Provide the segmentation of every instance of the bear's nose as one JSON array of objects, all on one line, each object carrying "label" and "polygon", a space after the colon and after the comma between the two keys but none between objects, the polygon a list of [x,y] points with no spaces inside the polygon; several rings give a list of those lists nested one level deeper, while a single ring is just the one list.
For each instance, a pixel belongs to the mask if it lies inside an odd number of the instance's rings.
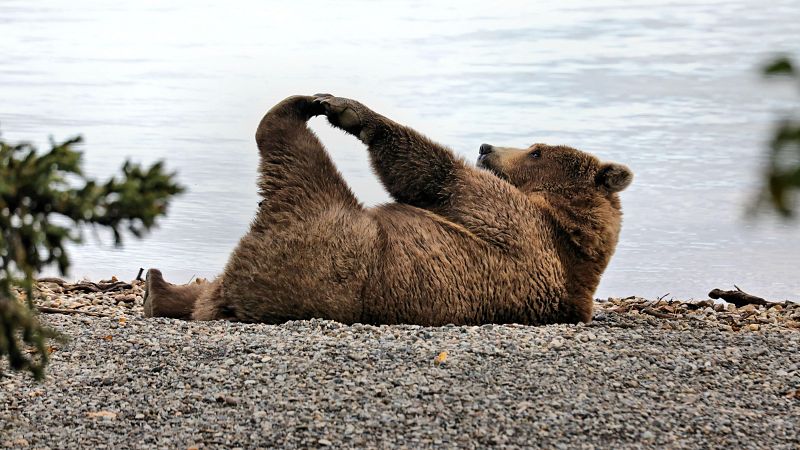
[{"label": "bear's nose", "polygon": [[493,146],[485,143],[481,145],[479,149],[479,153],[482,155],[488,154],[492,152]]}]

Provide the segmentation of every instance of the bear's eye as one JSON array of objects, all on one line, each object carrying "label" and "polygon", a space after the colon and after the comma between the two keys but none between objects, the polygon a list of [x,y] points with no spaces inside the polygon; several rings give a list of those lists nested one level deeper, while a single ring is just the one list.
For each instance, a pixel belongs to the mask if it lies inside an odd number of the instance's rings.
[{"label": "bear's eye", "polygon": [[533,158],[540,158],[541,156],[541,150],[537,149],[530,153],[530,156]]}]

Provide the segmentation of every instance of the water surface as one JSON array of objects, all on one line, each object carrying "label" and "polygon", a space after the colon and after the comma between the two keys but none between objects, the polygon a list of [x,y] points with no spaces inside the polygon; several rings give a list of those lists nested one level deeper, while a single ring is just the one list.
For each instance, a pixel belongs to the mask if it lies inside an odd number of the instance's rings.
[{"label": "water surface", "polygon": [[[790,226],[767,216],[753,223],[744,219],[742,211],[758,186],[758,170],[773,120],[797,105],[798,97],[790,87],[762,81],[756,69],[778,50],[797,51],[800,40],[800,5],[794,0],[778,0],[765,4],[752,1],[646,1],[492,2],[327,2],[191,1],[110,3],[103,1],[0,1],[0,130],[6,140],[30,140],[45,145],[50,134],[58,140],[82,133],[87,171],[103,179],[127,158],[147,163],[164,158],[190,191],[177,200],[159,228],[142,241],[128,240],[123,249],[112,249],[109,236],[87,234],[88,243],[73,252],[72,277],[134,277],[139,267],[159,267],[174,281],[217,274],[248,225],[258,202],[255,187],[257,155],[252,133],[268,107],[289,94],[327,92],[359,99],[377,111],[417,129],[473,160],[481,143],[522,146],[535,142],[568,144],[630,166],[637,173],[633,186],[622,194],[625,219],[620,245],[596,295],[702,297],[712,288],[737,286],[770,298],[800,298],[800,222]],[[390,200],[370,171],[364,147],[316,118],[312,123],[355,192],[368,205]]]}]

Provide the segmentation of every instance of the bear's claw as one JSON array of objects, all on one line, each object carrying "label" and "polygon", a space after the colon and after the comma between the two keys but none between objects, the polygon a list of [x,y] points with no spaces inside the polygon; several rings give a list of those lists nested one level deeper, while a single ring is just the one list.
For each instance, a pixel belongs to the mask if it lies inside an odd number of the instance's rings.
[{"label": "bear's claw", "polygon": [[362,119],[358,111],[358,103],[349,99],[340,97],[336,97],[330,94],[314,94],[314,103],[324,106],[325,114],[328,118],[331,124],[357,135],[362,123]]},{"label": "bear's claw", "polygon": [[330,110],[330,99],[334,98],[332,94],[319,93],[313,95],[313,103],[323,106],[325,110],[325,115],[329,114]]}]

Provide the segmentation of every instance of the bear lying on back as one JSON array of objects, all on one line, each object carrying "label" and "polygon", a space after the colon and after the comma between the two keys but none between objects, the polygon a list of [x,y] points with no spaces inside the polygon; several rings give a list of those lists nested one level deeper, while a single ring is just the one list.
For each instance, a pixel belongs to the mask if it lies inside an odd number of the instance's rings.
[{"label": "bear lying on back", "polygon": [[[261,157],[259,187],[263,199],[251,227],[234,250],[222,274],[213,282],[181,286],[168,284],[154,268],[148,273],[145,315],[205,320],[226,319],[235,321],[277,323],[298,319],[325,318],[347,323],[443,325],[447,324],[588,322],[591,318],[594,292],[617,244],[622,219],[618,193],[632,182],[632,172],[623,165],[599,161],[595,156],[569,147],[538,144],[520,150],[481,144],[477,168],[415,131],[378,114],[358,102],[328,95],[288,97],[270,110],[262,120],[255,135]],[[356,199],[314,133],[306,126],[309,117],[325,114],[331,124],[359,138],[367,146],[373,169],[396,202],[366,209]]]}]

